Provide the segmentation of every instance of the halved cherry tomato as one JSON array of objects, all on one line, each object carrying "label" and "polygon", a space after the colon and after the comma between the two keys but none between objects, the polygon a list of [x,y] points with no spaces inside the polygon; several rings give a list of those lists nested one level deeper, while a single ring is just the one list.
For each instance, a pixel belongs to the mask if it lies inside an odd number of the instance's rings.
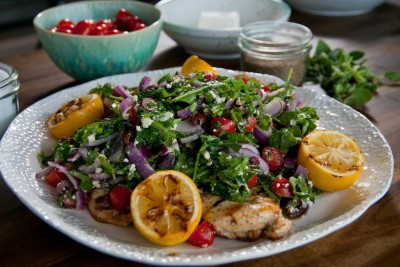
[{"label": "halved cherry tomato", "polygon": [[256,117],[250,117],[246,119],[245,126],[244,126],[246,131],[248,132],[252,132],[256,125]]},{"label": "halved cherry tomato", "polygon": [[250,177],[247,183],[249,188],[253,188],[257,183],[257,179],[258,179],[257,175],[254,175]]},{"label": "halved cherry tomato", "polygon": [[63,180],[66,180],[67,178],[65,174],[61,172],[56,168],[55,167],[45,178],[45,180],[50,186],[55,187]]},{"label": "halved cherry tomato", "polygon": [[277,177],[272,183],[272,189],[271,187],[272,192],[278,195],[283,197],[287,197],[292,198],[294,195],[293,188],[291,184],[290,185],[289,180],[283,177]]},{"label": "halved cherry tomato", "polygon": [[204,79],[207,81],[211,80],[215,80],[217,79],[217,75],[216,75],[213,73],[209,72],[204,75]]},{"label": "halved cherry tomato", "polygon": [[266,92],[271,92],[271,90],[269,86],[267,85],[262,85],[261,88]]},{"label": "halved cherry tomato", "polygon": [[203,247],[204,248],[212,245],[214,241],[215,237],[215,231],[212,225],[206,221],[202,221],[197,227],[191,235],[188,240],[191,244],[199,247]]},{"label": "halved cherry tomato", "polygon": [[234,132],[236,128],[236,125],[234,121],[230,119],[221,117],[214,117],[211,122],[211,131],[214,136],[219,136],[222,132],[230,133]]},{"label": "halved cherry tomato", "polygon": [[263,148],[261,156],[267,163],[270,171],[274,171],[278,170],[282,168],[284,163],[284,154],[281,150],[276,147],[270,146]]},{"label": "halved cherry tomato", "polygon": [[128,211],[130,206],[130,200],[132,192],[130,189],[124,186],[120,185],[118,185],[113,188],[109,194],[111,204],[113,208],[121,212]]},{"label": "halved cherry tomato", "polygon": [[67,138],[71,138],[75,133],[78,129],[94,121],[103,117],[104,113],[104,108],[102,100],[100,96],[96,94],[90,94],[75,99],[63,105],[57,112],[52,115],[47,124],[50,131],[55,137],[60,138],[64,137]]}]

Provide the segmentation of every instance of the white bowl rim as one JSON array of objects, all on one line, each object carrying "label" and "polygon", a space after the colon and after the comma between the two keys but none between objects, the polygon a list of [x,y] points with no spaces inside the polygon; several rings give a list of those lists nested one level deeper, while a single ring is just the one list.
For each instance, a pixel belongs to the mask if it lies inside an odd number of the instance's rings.
[{"label": "white bowl rim", "polygon": [[[235,27],[223,28],[209,29],[195,28],[181,25],[165,21],[161,14],[161,20],[163,20],[164,25],[168,27],[169,26],[175,29],[168,28],[173,31],[178,32],[191,33],[188,35],[199,36],[209,36],[214,33],[221,34],[225,33],[228,34],[236,33],[240,33],[242,27]],[[273,21],[283,21],[288,20],[291,14],[291,9],[289,5],[285,2],[281,0],[267,0],[271,2],[278,4],[278,6],[282,7],[285,13],[285,15],[278,19]],[[162,6],[175,0],[161,0],[155,5],[162,13],[161,6]],[[195,29],[195,32],[192,30]]]}]

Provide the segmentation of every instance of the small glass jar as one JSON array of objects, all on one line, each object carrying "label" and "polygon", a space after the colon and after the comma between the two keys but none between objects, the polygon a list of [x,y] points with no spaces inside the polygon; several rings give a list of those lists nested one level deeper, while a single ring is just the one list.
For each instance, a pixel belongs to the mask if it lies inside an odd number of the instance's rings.
[{"label": "small glass jar", "polygon": [[292,74],[290,79],[290,83],[297,86],[303,82],[305,73],[305,62],[311,48],[312,32],[306,27],[296,23],[276,21],[261,21],[245,25],[242,29],[239,39],[238,44],[241,50],[241,64],[243,70],[260,73],[273,75],[287,81],[290,70],[292,69]]},{"label": "small glass jar", "polygon": [[6,64],[0,63],[0,140],[1,138],[11,122],[16,116],[19,110],[18,101],[18,90],[20,85],[17,79],[18,75],[17,71],[11,66]]}]

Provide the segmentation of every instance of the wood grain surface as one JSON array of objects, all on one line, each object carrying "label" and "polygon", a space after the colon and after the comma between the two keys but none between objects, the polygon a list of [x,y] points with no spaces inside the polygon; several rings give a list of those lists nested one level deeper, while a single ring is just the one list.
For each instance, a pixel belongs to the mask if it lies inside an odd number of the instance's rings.
[{"label": "wood grain surface", "polygon": [[[370,208],[359,219],[347,226],[323,238],[295,249],[273,256],[224,265],[233,267],[268,266],[400,266],[400,86],[381,86],[376,96],[366,106],[366,112],[373,122],[381,131],[391,147],[395,161],[394,175],[391,186],[385,196]],[[3,179],[0,179],[0,266],[148,266],[143,264],[122,260],[93,250],[76,242],[44,223],[24,206],[6,185]],[[394,70],[400,73],[400,1],[388,1],[370,13],[352,17],[324,17],[302,14],[294,11],[290,20],[305,25],[311,29],[314,35],[314,42],[321,38],[333,47],[339,47],[349,50],[358,50],[365,51],[368,59],[367,64],[375,73],[381,75],[387,70]],[[74,80],[57,68],[43,50],[38,49],[26,53],[2,58],[1,61],[12,65],[18,70],[21,86],[19,97],[21,110],[46,96],[59,90],[77,84]],[[162,33],[157,49],[151,61],[143,70],[148,70],[179,66],[189,55],[171,39]],[[210,60],[211,65],[233,69],[240,69],[240,60]]]}]

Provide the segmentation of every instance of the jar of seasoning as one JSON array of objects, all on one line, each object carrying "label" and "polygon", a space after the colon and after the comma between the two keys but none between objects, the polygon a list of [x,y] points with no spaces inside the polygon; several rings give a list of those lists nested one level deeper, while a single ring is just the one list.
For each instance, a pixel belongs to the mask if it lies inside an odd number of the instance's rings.
[{"label": "jar of seasoning", "polygon": [[293,70],[290,79],[290,83],[297,86],[301,84],[304,78],[305,72],[305,62],[311,48],[312,32],[306,27],[296,23],[276,21],[261,21],[245,25],[242,29],[239,39],[238,44],[241,50],[241,64],[243,70],[248,71],[273,75],[287,81],[290,71]]},{"label": "jar of seasoning", "polygon": [[16,116],[18,113],[19,108],[18,105],[18,90],[20,85],[17,79],[18,75],[17,71],[11,66],[6,64],[0,63],[0,140],[1,138],[11,122]]}]

